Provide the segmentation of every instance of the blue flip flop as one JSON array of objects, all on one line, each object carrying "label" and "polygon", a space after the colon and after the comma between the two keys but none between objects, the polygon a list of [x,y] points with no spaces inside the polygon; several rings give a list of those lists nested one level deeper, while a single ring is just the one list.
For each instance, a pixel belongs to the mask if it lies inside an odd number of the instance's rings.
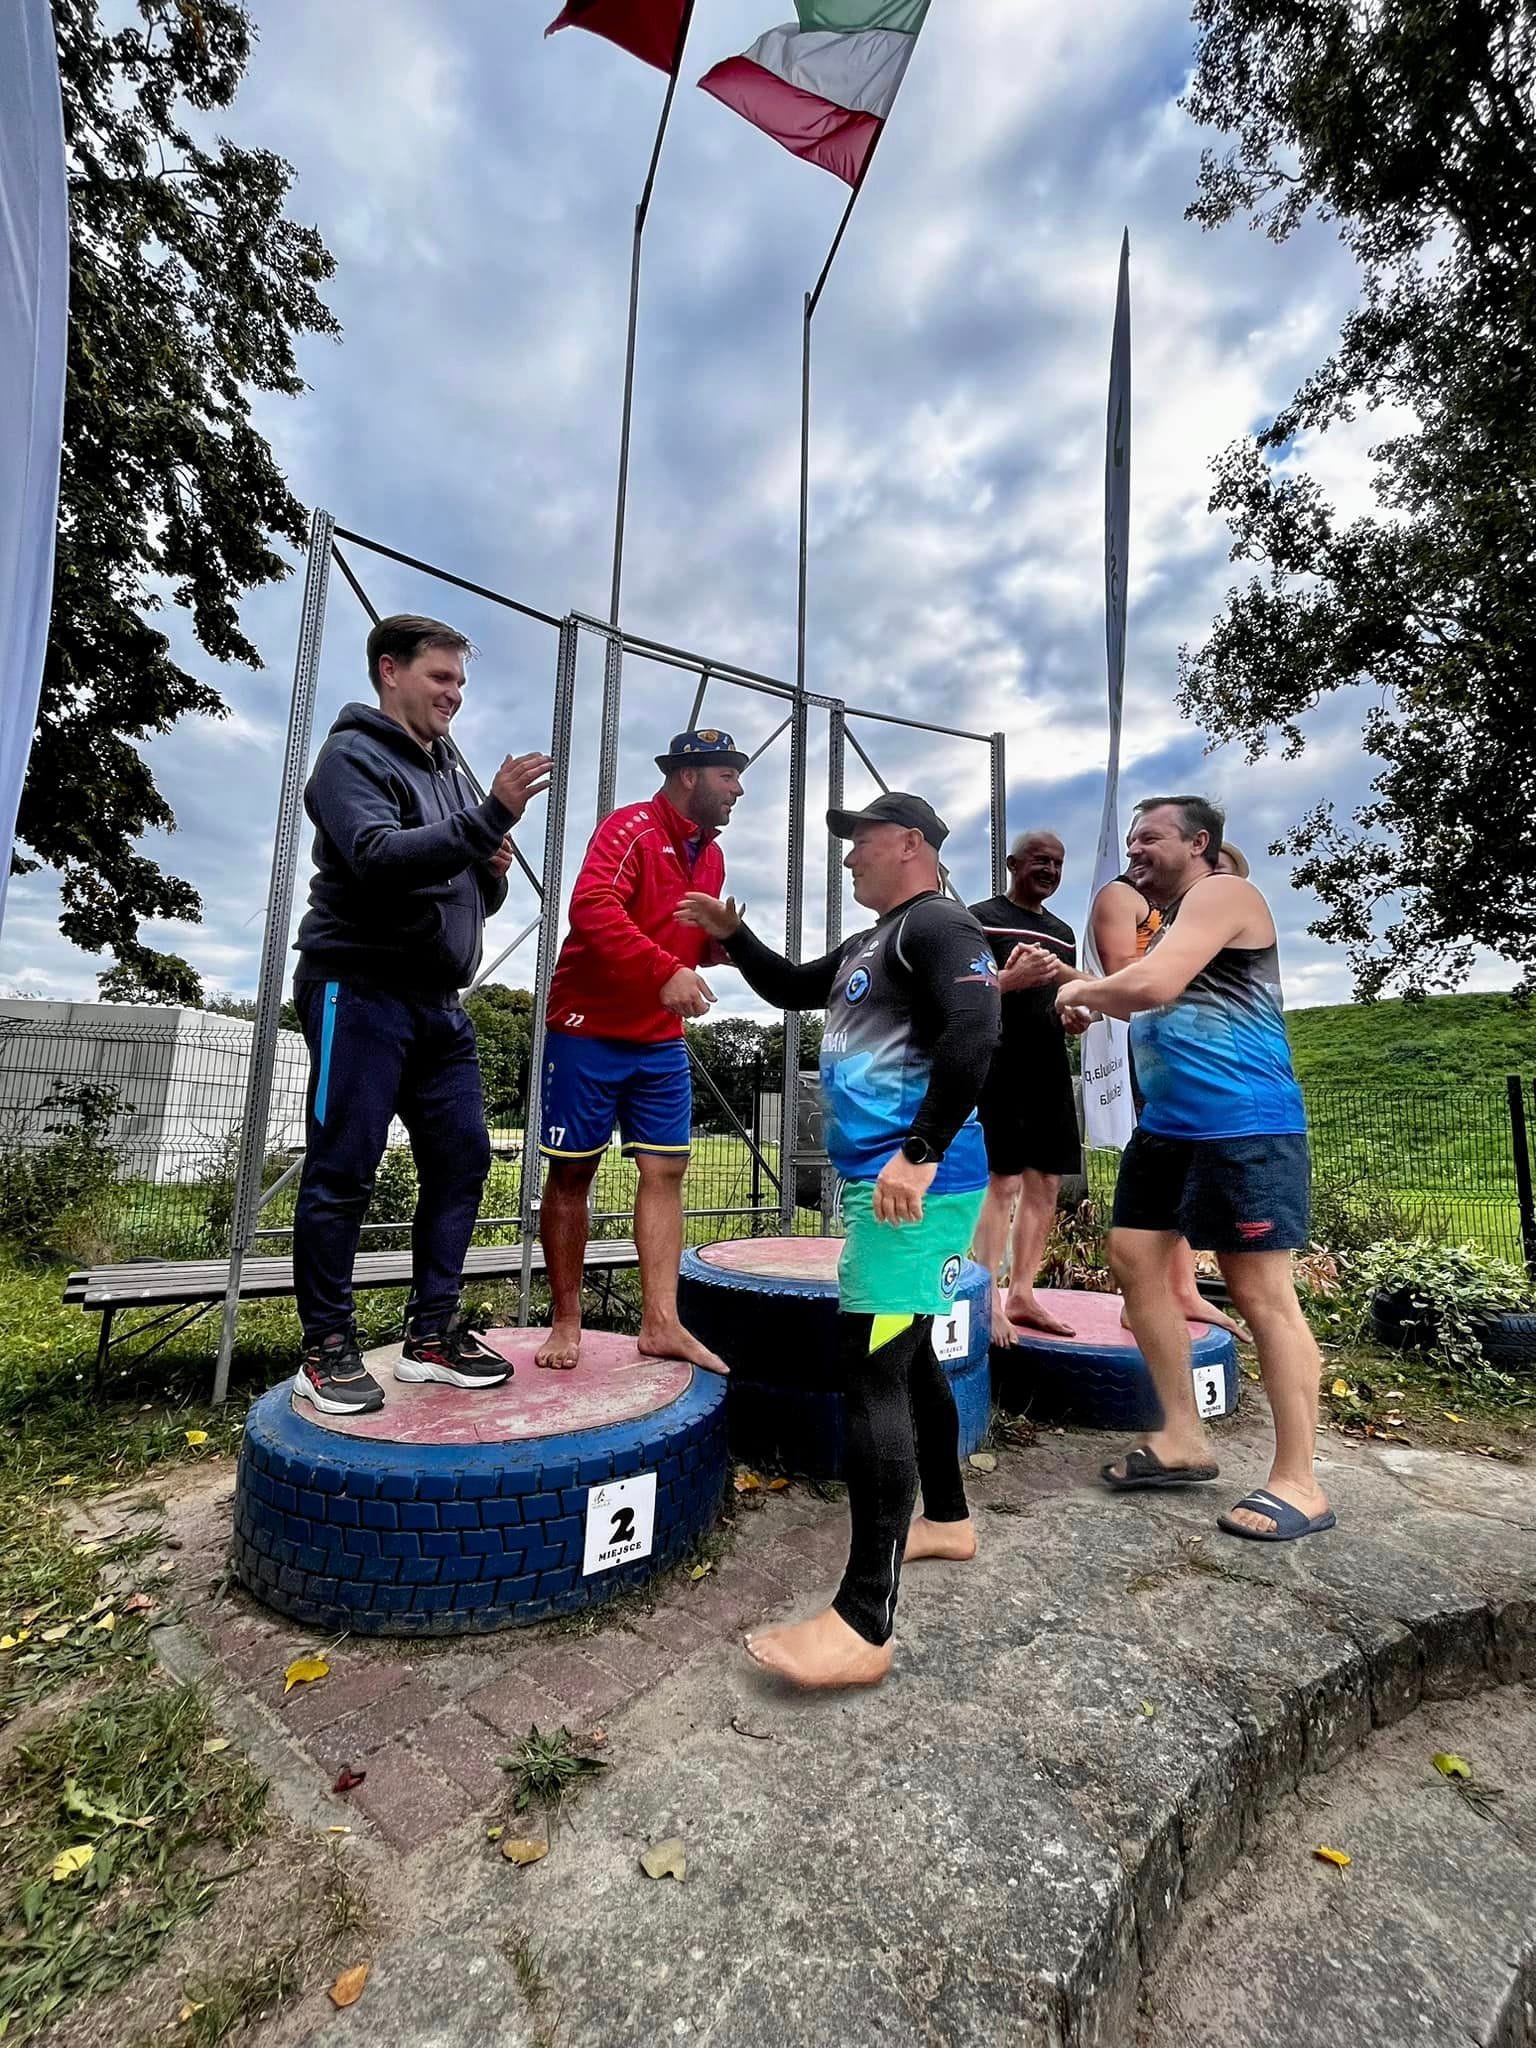
[{"label": "blue flip flop", "polygon": [[[1226,1533],[1252,1540],[1267,1542],[1287,1542],[1336,1527],[1336,1516],[1331,1509],[1315,1517],[1308,1517],[1296,1507],[1260,1489],[1255,1489],[1246,1495],[1230,1510],[1218,1516],[1218,1526]],[[1268,1531],[1255,1530],[1234,1522],[1230,1517],[1241,1508],[1263,1515],[1275,1522],[1277,1527]]]}]

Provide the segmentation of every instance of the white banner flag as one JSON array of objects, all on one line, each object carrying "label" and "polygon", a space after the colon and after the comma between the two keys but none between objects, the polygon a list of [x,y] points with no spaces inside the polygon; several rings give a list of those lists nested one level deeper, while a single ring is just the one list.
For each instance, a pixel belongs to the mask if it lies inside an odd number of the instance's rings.
[{"label": "white banner flag", "polygon": [[[1104,800],[1084,937],[1084,964],[1091,977],[1104,972],[1092,936],[1091,907],[1101,889],[1121,873],[1123,859],[1118,816],[1118,781],[1125,661],[1129,511],[1131,397],[1128,231],[1122,242],[1111,359],[1105,456],[1105,579],[1109,738]],[[1129,1077],[1128,1026],[1119,1020],[1096,1019],[1080,1042],[1085,1135],[1088,1146],[1124,1149],[1135,1124]]]},{"label": "white banner flag", "polygon": [[50,613],[65,383],[69,254],[64,137],[55,41],[48,0],[4,0],[0,7],[0,919],[3,913],[17,810],[36,719]]}]

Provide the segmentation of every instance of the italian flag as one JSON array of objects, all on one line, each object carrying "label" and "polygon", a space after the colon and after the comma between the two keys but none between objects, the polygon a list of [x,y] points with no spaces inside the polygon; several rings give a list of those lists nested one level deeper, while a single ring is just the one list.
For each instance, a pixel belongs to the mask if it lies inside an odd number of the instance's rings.
[{"label": "italian flag", "polygon": [[670,74],[676,68],[686,12],[686,0],[570,0],[545,32],[546,36],[575,25],[610,40],[636,57]]},{"label": "italian flag", "polygon": [[798,22],[768,30],[745,54],[715,65],[700,81],[701,86],[792,152],[856,186],[904,75],[930,0],[796,0]]}]

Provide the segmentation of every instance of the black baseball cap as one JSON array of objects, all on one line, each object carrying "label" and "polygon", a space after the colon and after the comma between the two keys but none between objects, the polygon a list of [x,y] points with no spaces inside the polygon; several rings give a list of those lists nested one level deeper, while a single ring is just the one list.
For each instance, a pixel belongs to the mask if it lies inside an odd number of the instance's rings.
[{"label": "black baseball cap", "polygon": [[860,811],[829,809],[826,815],[827,828],[836,838],[851,839],[857,826],[864,824],[891,824],[919,830],[927,842],[936,849],[942,847],[950,829],[923,798],[909,793],[893,791],[884,793]]}]

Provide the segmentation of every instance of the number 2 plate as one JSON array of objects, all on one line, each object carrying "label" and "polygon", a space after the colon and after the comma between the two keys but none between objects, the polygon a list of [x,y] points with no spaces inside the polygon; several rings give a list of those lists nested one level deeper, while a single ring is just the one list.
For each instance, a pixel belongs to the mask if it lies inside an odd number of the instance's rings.
[{"label": "number 2 plate", "polygon": [[587,1503],[583,1575],[591,1575],[649,1556],[652,1552],[657,1475],[652,1472],[590,1488]]}]

